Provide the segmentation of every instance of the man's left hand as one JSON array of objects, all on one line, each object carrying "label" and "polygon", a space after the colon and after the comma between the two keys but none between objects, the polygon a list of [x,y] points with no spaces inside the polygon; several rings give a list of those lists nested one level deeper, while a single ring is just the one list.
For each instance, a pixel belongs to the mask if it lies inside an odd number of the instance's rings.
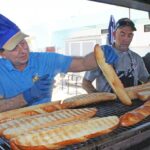
[{"label": "man's left hand", "polygon": [[118,56],[114,50],[112,46],[106,45],[105,45],[102,47],[103,49],[106,60],[107,63],[112,64],[116,63],[118,60]]}]

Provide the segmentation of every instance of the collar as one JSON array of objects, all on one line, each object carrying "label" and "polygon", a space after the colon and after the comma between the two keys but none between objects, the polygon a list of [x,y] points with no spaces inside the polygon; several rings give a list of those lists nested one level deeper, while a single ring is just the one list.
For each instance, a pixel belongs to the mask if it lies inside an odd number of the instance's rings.
[{"label": "collar", "polygon": [[131,52],[129,48],[127,51],[123,51],[123,52],[115,48],[115,44],[112,45],[114,46],[112,46],[117,54],[120,55],[124,55],[128,54],[131,55]]},{"label": "collar", "polygon": [[[16,69],[13,65],[10,60],[4,58],[0,58],[3,60],[4,64],[7,68],[9,71],[17,70],[18,71],[18,69]],[[29,68],[32,68],[33,67],[33,63],[32,65],[31,61],[29,56],[29,60],[27,66],[26,65],[25,70]]]}]

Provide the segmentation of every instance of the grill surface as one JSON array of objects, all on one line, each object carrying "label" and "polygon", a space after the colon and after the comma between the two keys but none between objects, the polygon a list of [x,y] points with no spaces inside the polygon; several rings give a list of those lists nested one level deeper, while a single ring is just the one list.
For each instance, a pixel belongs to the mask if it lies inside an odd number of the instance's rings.
[{"label": "grill surface", "polygon": [[[146,119],[134,126],[130,127],[120,127],[115,130],[109,134],[90,139],[86,142],[81,143],[72,145],[67,147],[61,150],[125,150],[148,150],[148,145],[150,149],[150,147],[149,143],[150,137],[150,117],[147,117]],[[101,117],[113,115],[115,115],[119,116],[129,111],[138,107],[143,104],[143,102],[139,100],[134,100],[132,106],[126,106],[119,102],[121,101],[113,101],[96,104],[89,105],[88,107],[96,107],[98,110],[96,116]],[[10,150],[9,142],[2,138],[0,138],[0,150]],[[138,145],[138,149],[137,148]]]},{"label": "grill surface", "polygon": [[[106,135],[101,136],[91,139],[86,142],[74,145],[72,145],[68,147],[63,149],[72,150],[76,149],[83,150],[129,150],[141,150],[145,147],[146,147],[150,146],[147,141],[150,139],[150,116],[149,116],[141,122],[131,127],[120,127],[112,132]],[[132,106],[126,106],[121,103],[117,99],[117,101],[104,102],[104,103],[90,105],[87,107],[96,107],[98,110],[96,116],[101,117],[113,115],[115,115],[119,116],[142,105],[145,102],[143,102],[139,100],[134,100]],[[140,149],[137,149],[137,146],[141,145]],[[149,149],[145,149],[143,150],[147,150]]]},{"label": "grill surface", "polygon": [[0,150],[10,150],[10,146],[8,141],[2,138],[0,138]]}]

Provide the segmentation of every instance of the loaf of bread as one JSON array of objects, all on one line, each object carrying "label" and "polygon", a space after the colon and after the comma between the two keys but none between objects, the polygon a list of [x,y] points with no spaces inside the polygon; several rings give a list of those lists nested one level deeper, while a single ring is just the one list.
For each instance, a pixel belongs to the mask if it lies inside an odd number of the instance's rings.
[{"label": "loaf of bread", "polygon": [[21,150],[13,143],[11,143],[11,150]]},{"label": "loaf of bread", "polygon": [[5,122],[9,120],[14,120],[12,119],[20,118],[28,116],[30,116],[43,113],[52,112],[58,110],[70,108],[74,108],[78,106],[89,105],[87,104],[97,103],[105,101],[114,100],[116,99],[116,95],[111,93],[93,93],[89,94],[85,94],[65,99],[61,105],[61,101],[55,101],[38,105],[34,106],[26,107],[9,111],[0,113],[0,123]]},{"label": "loaf of bread", "polygon": [[144,103],[144,106],[150,106],[150,99]]},{"label": "loaf of bread", "polygon": [[[46,103],[42,104],[28,107],[21,108],[8,111],[0,113],[0,123],[7,122],[5,121],[12,120],[17,118],[21,118],[23,117],[35,115],[48,112],[52,112],[56,110],[58,110],[58,106],[60,103],[60,101],[54,101],[56,102]],[[46,111],[42,108],[46,107],[47,109],[47,111]]]},{"label": "loaf of bread", "polygon": [[23,134],[11,139],[10,141],[11,145],[13,144],[17,146],[20,150],[50,150],[59,149],[68,145],[86,141],[90,138],[106,134],[114,130],[119,124],[119,118],[116,116],[108,116],[110,117],[98,118],[94,118],[82,121],[80,121],[74,122],[59,126],[55,126],[54,128],[46,128],[35,131],[28,133]]},{"label": "loaf of bread", "polygon": [[113,90],[116,94],[121,102],[126,105],[131,105],[132,103],[131,99],[130,98],[127,94],[121,81],[115,72],[112,66],[109,64],[105,62],[105,57],[103,52],[99,45],[97,44],[94,49],[95,54],[98,66],[99,66],[103,73],[106,79],[112,88]]},{"label": "loaf of bread", "polygon": [[96,108],[85,108],[83,109],[66,109],[53,112],[49,113],[42,114],[31,116],[26,117],[13,120],[0,124],[0,133],[7,139],[17,136],[20,134],[46,127],[51,126],[55,126],[55,125],[64,123],[72,121],[77,120],[85,119],[93,116],[96,114],[97,110]]},{"label": "loaf of bread", "polygon": [[102,92],[101,93],[99,92],[95,93],[83,94],[75,96],[68,98],[66,98],[63,102],[63,104],[61,101],[62,108],[74,108],[76,107],[88,105],[94,103],[92,104],[106,101],[114,100],[116,99],[116,95],[112,93]]},{"label": "loaf of bread", "polygon": [[[143,96],[149,94],[144,92],[146,91],[150,91],[150,82],[146,83],[145,83],[141,85],[135,86],[130,87],[126,88],[125,89],[127,93],[131,99],[136,99],[147,100],[146,96]],[[141,94],[137,94],[140,92],[143,92]],[[140,95],[143,95],[141,98]]]},{"label": "loaf of bread", "polygon": [[150,115],[150,100],[146,102],[141,106],[131,111],[124,114],[120,117],[120,125],[122,126],[129,127],[127,126],[132,126],[138,123]]},{"label": "loaf of bread", "polygon": [[150,99],[150,90],[148,91],[141,91],[137,92],[138,99],[143,100],[141,101],[146,101],[146,100]]}]

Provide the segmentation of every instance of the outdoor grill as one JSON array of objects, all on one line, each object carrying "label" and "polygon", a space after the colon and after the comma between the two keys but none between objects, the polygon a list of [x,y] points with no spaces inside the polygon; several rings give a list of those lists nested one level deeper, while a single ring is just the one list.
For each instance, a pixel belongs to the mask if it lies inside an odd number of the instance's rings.
[{"label": "outdoor grill", "polygon": [[[66,150],[69,150],[73,149],[73,150],[77,149],[82,150],[149,150],[150,148],[149,139],[150,141],[150,117],[147,118],[141,122],[131,127],[120,127],[112,132],[108,134],[91,139],[86,142],[69,146],[66,148],[62,150],[68,149]],[[96,107],[98,110],[96,116],[101,117],[113,115],[115,115],[119,116],[129,111],[138,107],[144,103],[145,102],[143,102],[139,100],[134,100],[132,106],[126,106],[121,103],[120,104],[120,101],[113,102],[115,101],[105,102],[98,104],[89,105],[88,107]]]},{"label": "outdoor grill", "polygon": [[[108,134],[94,138],[90,139],[89,140],[85,142],[72,145],[69,146],[62,149],[63,150],[102,150],[146,150],[150,149],[150,143],[149,145],[150,135],[150,117],[147,118],[141,122],[131,127],[120,127]],[[126,106],[124,105],[118,101],[114,102],[114,101],[105,102],[98,104],[94,104],[87,106],[90,107],[96,107],[98,110],[96,116],[101,117],[113,115],[115,115],[119,116],[129,111],[138,107],[143,104],[143,102],[139,100],[134,100],[132,106]],[[0,150],[9,150],[11,149],[8,141],[5,139],[1,137],[0,140]]]}]

